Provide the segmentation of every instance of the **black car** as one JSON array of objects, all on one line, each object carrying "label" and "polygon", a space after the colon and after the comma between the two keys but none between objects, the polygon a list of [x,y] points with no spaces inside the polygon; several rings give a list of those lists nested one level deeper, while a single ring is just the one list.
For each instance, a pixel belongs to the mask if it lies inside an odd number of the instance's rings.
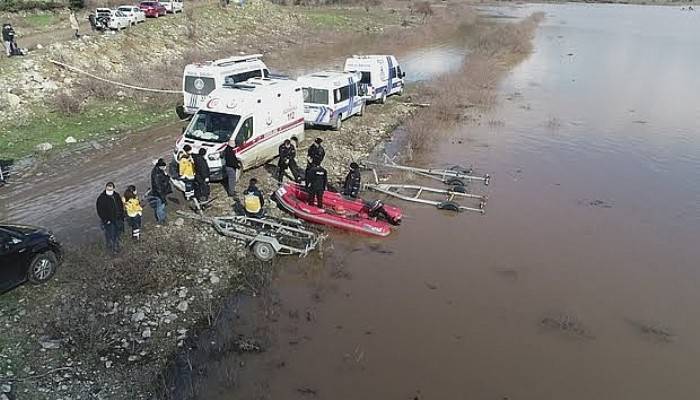
[{"label": "black car", "polygon": [[62,260],[61,246],[50,231],[42,228],[29,226],[0,224],[0,294],[28,281],[34,284],[44,283],[51,279]]}]

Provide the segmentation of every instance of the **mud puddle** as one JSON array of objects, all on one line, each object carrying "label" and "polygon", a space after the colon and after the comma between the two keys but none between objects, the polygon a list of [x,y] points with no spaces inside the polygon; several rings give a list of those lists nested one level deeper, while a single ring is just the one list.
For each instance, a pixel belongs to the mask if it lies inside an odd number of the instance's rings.
[{"label": "mud puddle", "polygon": [[[700,321],[692,311],[700,301],[697,238],[700,234],[700,106],[696,75],[700,32],[692,17],[673,8],[575,4],[527,6],[503,9],[504,14],[518,16],[544,9],[548,15],[535,40],[535,53],[512,72],[501,86],[500,105],[477,124],[465,125],[419,160],[424,163],[472,165],[493,175],[487,215],[449,214],[404,203],[407,220],[395,234],[383,241],[338,234],[326,260],[291,260],[273,287],[280,306],[276,317],[268,321],[273,345],[265,354],[247,359],[236,380],[207,377],[202,399],[346,399],[369,398],[426,399],[466,398],[485,399],[697,399],[700,395],[695,369],[700,352]],[[217,361],[218,368],[240,362],[238,357]]]}]

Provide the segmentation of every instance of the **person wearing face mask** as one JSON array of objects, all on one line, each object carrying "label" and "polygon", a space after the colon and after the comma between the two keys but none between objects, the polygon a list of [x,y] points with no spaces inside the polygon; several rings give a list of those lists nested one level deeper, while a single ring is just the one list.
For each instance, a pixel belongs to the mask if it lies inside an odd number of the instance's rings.
[{"label": "person wearing face mask", "polygon": [[172,193],[172,188],[166,172],[166,162],[161,158],[159,158],[151,172],[151,186],[148,199],[149,205],[154,209],[156,224],[159,225],[166,223],[166,213],[167,195]]},{"label": "person wearing face mask", "polygon": [[114,254],[119,251],[119,244],[120,224],[123,228],[124,212],[125,211],[121,196],[115,190],[115,186],[113,182],[108,182],[105,187],[105,190],[98,196],[96,204],[97,213],[101,221],[101,225],[105,235],[105,239],[108,250]]}]

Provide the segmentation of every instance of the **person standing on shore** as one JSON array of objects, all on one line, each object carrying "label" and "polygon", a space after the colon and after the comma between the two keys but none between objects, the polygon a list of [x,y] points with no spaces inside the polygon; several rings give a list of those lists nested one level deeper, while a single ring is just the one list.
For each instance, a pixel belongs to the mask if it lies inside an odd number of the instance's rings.
[{"label": "person standing on shore", "polygon": [[314,141],[307,151],[307,157],[311,157],[312,163],[320,166],[325,157],[325,151],[321,143],[324,141],[319,137],[314,140]]},{"label": "person standing on shore", "polygon": [[4,23],[2,29],[2,38],[5,49],[6,54],[8,57],[12,56],[12,42],[13,44],[15,33],[10,23]]},{"label": "person standing on shore", "polygon": [[185,199],[189,201],[194,194],[195,169],[191,154],[192,149],[190,145],[185,145],[180,153],[179,153],[177,158],[178,162],[178,169],[180,177],[184,184],[185,188]]},{"label": "person standing on shore", "polygon": [[172,192],[172,188],[166,172],[167,163],[161,158],[159,158],[151,172],[151,185],[150,194],[148,198],[149,205],[153,208],[157,226],[166,223],[166,196]]},{"label": "person standing on shore", "polygon": [[210,170],[206,158],[206,148],[200,148],[199,152],[193,156],[193,159],[195,171],[195,195],[199,202],[204,202],[208,201],[210,194],[210,188],[209,184],[210,178]]},{"label": "person standing on shore", "polygon": [[78,39],[80,38],[79,27],[78,19],[77,18],[75,14],[74,10],[70,10],[69,20],[71,29],[72,30],[74,31],[75,38]]},{"label": "person standing on shore", "polygon": [[115,186],[113,182],[108,182],[105,187],[105,190],[98,196],[96,204],[97,213],[101,221],[101,226],[104,233],[107,248],[115,255],[119,250],[119,240],[120,230],[119,225],[123,224],[124,214],[124,207],[121,196],[115,190]]},{"label": "person standing on shore", "polygon": [[300,182],[299,168],[296,162],[296,149],[289,139],[286,139],[278,149],[278,180],[280,184],[283,182],[283,178],[287,169],[290,169],[296,182]]},{"label": "person standing on shore", "polygon": [[227,146],[223,151],[225,180],[226,184],[226,189],[228,196],[232,198],[235,197],[235,188],[237,177],[238,170],[242,170],[242,163],[237,157],[235,153],[235,147]]},{"label": "person standing on shore", "polygon": [[132,232],[132,240],[140,240],[140,233],[142,222],[142,212],[143,210],[138,197],[136,188],[134,185],[130,185],[124,193],[123,201],[127,217],[128,222]]}]

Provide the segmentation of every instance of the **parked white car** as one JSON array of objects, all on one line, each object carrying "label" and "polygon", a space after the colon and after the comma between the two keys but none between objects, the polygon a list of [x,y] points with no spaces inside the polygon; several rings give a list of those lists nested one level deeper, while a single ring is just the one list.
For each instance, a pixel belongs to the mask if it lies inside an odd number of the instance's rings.
[{"label": "parked white car", "polygon": [[173,13],[173,14],[184,11],[183,10],[184,6],[183,0],[167,0],[163,1],[159,1],[166,9],[168,13]]},{"label": "parked white car", "polygon": [[130,20],[132,25],[136,25],[138,23],[145,22],[146,18],[145,14],[139,7],[135,6],[130,6],[126,5],[124,6],[120,6],[117,10],[125,14]]},{"label": "parked white car", "polygon": [[113,30],[119,30],[128,28],[131,24],[131,19],[127,15],[122,12],[118,10],[111,10],[111,15],[109,20],[108,27]]}]

